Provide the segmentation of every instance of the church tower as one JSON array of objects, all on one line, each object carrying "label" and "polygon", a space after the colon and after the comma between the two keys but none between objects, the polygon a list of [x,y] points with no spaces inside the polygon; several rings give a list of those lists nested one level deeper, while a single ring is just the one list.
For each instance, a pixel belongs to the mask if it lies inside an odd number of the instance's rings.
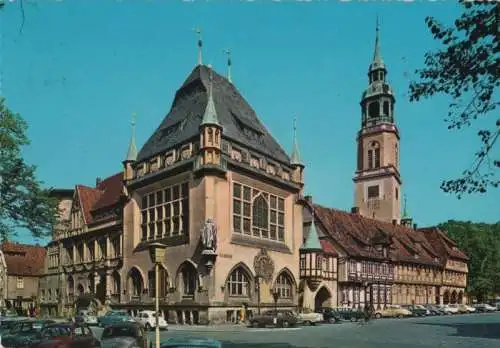
[{"label": "church tower", "polygon": [[387,81],[387,69],[381,57],[379,37],[379,24],[377,18],[375,46],[373,60],[368,70],[369,85],[362,95],[361,104],[361,128],[357,135],[357,168],[353,180],[355,184],[355,207],[359,208],[359,213],[364,216],[390,222],[396,220],[399,224],[400,216],[400,188],[402,184],[399,169],[399,131],[395,122],[394,108],[395,100],[393,92]]}]

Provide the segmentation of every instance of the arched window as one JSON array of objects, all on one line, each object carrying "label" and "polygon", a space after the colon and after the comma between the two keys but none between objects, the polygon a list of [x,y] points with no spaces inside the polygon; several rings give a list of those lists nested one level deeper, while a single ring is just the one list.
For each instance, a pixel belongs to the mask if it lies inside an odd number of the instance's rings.
[{"label": "arched window", "polygon": [[197,286],[197,271],[191,263],[184,263],[180,272],[181,277],[182,293],[185,296],[194,296]]},{"label": "arched window", "polygon": [[134,266],[129,272],[129,290],[131,295],[134,296],[139,296],[142,294],[143,288],[143,279],[141,273]]},{"label": "arched window", "polygon": [[370,148],[368,151],[368,167],[369,169],[380,168],[380,146],[378,142],[374,141],[370,144]]},{"label": "arched window", "polygon": [[369,110],[368,115],[369,113],[369,118],[376,118],[380,116],[380,108],[378,100],[369,104]]},{"label": "arched window", "polygon": [[[168,274],[166,270],[163,266],[159,266],[159,297],[166,297],[168,292]],[[155,297],[156,288],[155,287],[155,272],[154,268],[148,273],[149,283],[149,293],[151,297]]]},{"label": "arched window", "polygon": [[292,282],[290,278],[286,273],[282,272],[278,277],[276,281],[276,289],[278,290],[279,296],[280,298],[284,299],[288,299],[292,298]]},{"label": "arched window", "polygon": [[241,267],[237,267],[231,274],[229,278],[228,283],[229,296],[246,296],[246,297],[250,295],[250,285],[249,278],[246,272]]},{"label": "arched window", "polygon": [[253,210],[252,219],[253,219],[252,223],[254,228],[265,230],[268,231],[268,208],[269,210],[268,204],[265,198],[261,194],[254,199],[253,205]]}]

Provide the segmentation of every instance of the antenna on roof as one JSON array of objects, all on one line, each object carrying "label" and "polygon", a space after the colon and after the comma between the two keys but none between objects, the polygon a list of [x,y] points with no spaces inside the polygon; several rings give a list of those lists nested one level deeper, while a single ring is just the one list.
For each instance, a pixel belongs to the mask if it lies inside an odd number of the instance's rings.
[{"label": "antenna on roof", "polygon": [[222,51],[224,52],[222,53],[226,54],[227,58],[227,77],[228,81],[232,83],[231,69],[232,63],[231,57],[231,53],[230,49],[226,49]]},{"label": "antenna on roof", "polygon": [[202,65],[202,49],[203,45],[202,36],[202,32],[199,26],[198,26],[192,30],[197,34],[198,38],[198,44],[197,42],[198,48],[198,65]]}]

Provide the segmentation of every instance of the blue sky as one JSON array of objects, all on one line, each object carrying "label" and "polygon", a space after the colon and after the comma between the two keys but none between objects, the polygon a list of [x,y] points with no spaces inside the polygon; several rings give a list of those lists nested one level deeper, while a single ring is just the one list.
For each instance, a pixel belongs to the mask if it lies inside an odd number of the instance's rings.
[{"label": "blue sky", "polygon": [[[204,38],[204,60],[221,73],[225,71],[224,48],[231,48],[233,55],[233,81],[272,133],[287,151],[291,149],[293,116],[297,116],[298,134],[303,158],[306,163],[306,190],[317,203],[348,210],[353,204],[353,176],[356,157],[355,137],[360,124],[360,97],[368,82],[366,74],[373,53],[376,13],[380,15],[382,55],[389,69],[389,80],[397,95],[396,115],[401,134],[401,169],[409,211],[420,226],[435,224],[452,218],[466,220],[493,222],[498,220],[499,190],[459,200],[442,192],[439,187],[442,179],[456,176],[469,165],[479,142],[473,129],[457,132],[448,131],[444,122],[448,100],[444,97],[410,104],[407,95],[409,78],[414,70],[422,65],[424,52],[436,45],[423,20],[428,15],[435,15],[449,24],[461,11],[453,2],[422,2],[416,3],[314,2],[310,3],[258,1],[207,2],[153,1],[24,1],[25,22],[20,34],[22,17],[18,0],[0,12],[3,37],[2,61],[3,91],[9,107],[18,112],[29,122],[32,145],[24,151],[28,161],[38,165],[38,176],[49,186],[70,188],[76,184],[94,185],[96,176],[105,177],[119,171],[128,146],[131,114],[137,112],[137,141],[139,148],[154,131],[170,108],[174,93],[194,67],[197,60],[196,36],[191,28],[200,25]],[[31,239],[24,233],[20,237],[27,242]]]}]

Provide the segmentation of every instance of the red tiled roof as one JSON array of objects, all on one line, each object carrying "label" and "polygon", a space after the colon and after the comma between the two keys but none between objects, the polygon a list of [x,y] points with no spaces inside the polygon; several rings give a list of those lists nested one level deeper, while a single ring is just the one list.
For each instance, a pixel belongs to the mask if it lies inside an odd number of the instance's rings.
[{"label": "red tiled roof", "polygon": [[425,237],[434,247],[439,253],[448,257],[454,258],[462,260],[468,260],[467,255],[456,247],[456,243],[451,239],[442,231],[437,227],[430,227],[426,228],[420,228],[419,230]]},{"label": "red tiled roof", "polygon": [[92,212],[110,207],[119,202],[124,187],[123,178],[123,173],[121,172],[109,177],[103,180],[94,188],[82,185],[76,185],[76,190],[84,218],[87,225],[95,221]]},{"label": "red tiled roof", "polygon": [[347,254],[354,256],[372,258],[383,258],[380,252],[377,252],[374,247],[375,242],[390,245],[389,252],[389,256],[392,260],[435,265],[439,264],[436,258],[445,256],[435,250],[429,240],[420,232],[411,228],[364,217],[359,214],[351,213],[314,204],[313,206],[315,214],[329,235],[345,250]]},{"label": "red tiled roof", "polygon": [[332,244],[328,239],[320,239],[320,242],[323,252],[328,253],[326,254],[338,255],[338,254]]},{"label": "red tiled roof", "polygon": [[7,271],[8,275],[27,276],[38,276],[43,274],[46,251],[44,247],[32,245],[13,243],[6,241],[1,244],[0,247],[3,252],[7,267]]}]

